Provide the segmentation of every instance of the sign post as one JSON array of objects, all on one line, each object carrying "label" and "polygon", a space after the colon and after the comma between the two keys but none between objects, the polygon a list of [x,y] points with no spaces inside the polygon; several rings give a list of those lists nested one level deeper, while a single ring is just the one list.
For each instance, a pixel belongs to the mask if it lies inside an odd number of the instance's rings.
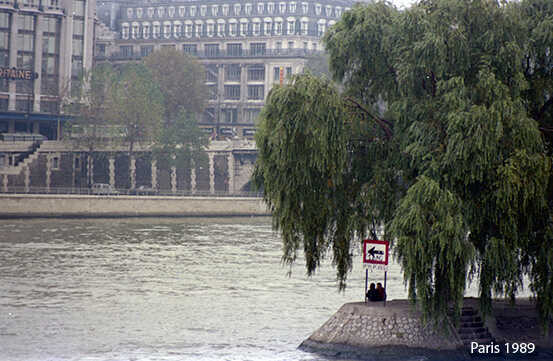
[{"label": "sign post", "polygon": [[[363,241],[363,263],[366,269],[365,288],[365,295],[367,294],[368,286],[368,273],[370,269],[371,272],[380,270],[384,272],[384,289],[386,289],[387,274],[389,255],[389,241],[375,240],[371,240],[367,239]],[[385,306],[385,299],[384,304]]]}]

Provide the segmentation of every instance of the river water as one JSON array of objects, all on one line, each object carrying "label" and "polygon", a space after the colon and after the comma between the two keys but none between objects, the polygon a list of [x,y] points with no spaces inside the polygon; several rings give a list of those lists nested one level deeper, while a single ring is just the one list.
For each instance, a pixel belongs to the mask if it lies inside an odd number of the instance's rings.
[{"label": "river water", "polygon": [[[328,261],[315,276],[307,278],[301,256],[288,278],[289,267],[281,265],[281,241],[266,218],[192,219],[151,219],[0,220],[0,360],[49,360],[256,360],[327,360],[319,356],[297,350],[297,346],[328,319],[343,303],[363,300],[364,272],[359,253],[345,293],[338,293],[334,269]],[[388,277],[388,299],[407,297],[398,265],[392,265]],[[374,281],[382,281],[382,273],[374,273]]]}]

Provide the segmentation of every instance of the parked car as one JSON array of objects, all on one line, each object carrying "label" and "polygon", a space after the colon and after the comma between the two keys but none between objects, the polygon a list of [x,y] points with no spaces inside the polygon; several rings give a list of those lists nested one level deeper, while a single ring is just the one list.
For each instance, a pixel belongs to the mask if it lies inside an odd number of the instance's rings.
[{"label": "parked car", "polygon": [[141,186],[136,189],[136,194],[139,195],[153,195],[157,194],[158,190],[155,188],[150,188],[145,186]]},{"label": "parked car", "polygon": [[116,189],[109,184],[100,183],[96,183],[92,185],[91,192],[94,195],[118,195],[119,193]]}]

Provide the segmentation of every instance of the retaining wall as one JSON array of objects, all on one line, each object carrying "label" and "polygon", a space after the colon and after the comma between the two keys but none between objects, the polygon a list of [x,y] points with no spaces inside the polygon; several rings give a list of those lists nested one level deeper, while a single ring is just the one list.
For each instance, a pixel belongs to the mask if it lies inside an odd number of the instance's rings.
[{"label": "retaining wall", "polygon": [[235,216],[266,216],[270,215],[264,202],[259,198],[233,197],[179,197],[157,196],[104,196],[82,195],[32,195],[20,194],[14,195],[0,194],[0,218],[39,217],[117,217],[142,216],[146,217],[165,216],[196,216],[200,217]]}]

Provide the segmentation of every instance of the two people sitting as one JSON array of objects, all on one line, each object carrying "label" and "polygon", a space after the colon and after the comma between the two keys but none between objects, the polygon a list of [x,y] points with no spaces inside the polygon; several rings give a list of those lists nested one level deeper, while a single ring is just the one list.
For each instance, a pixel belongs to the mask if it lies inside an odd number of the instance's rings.
[{"label": "two people sitting", "polygon": [[375,283],[371,283],[366,295],[366,300],[373,301],[371,302],[381,301],[385,301],[386,299],[386,293],[385,288],[383,288],[381,283],[379,282],[375,287]]}]

